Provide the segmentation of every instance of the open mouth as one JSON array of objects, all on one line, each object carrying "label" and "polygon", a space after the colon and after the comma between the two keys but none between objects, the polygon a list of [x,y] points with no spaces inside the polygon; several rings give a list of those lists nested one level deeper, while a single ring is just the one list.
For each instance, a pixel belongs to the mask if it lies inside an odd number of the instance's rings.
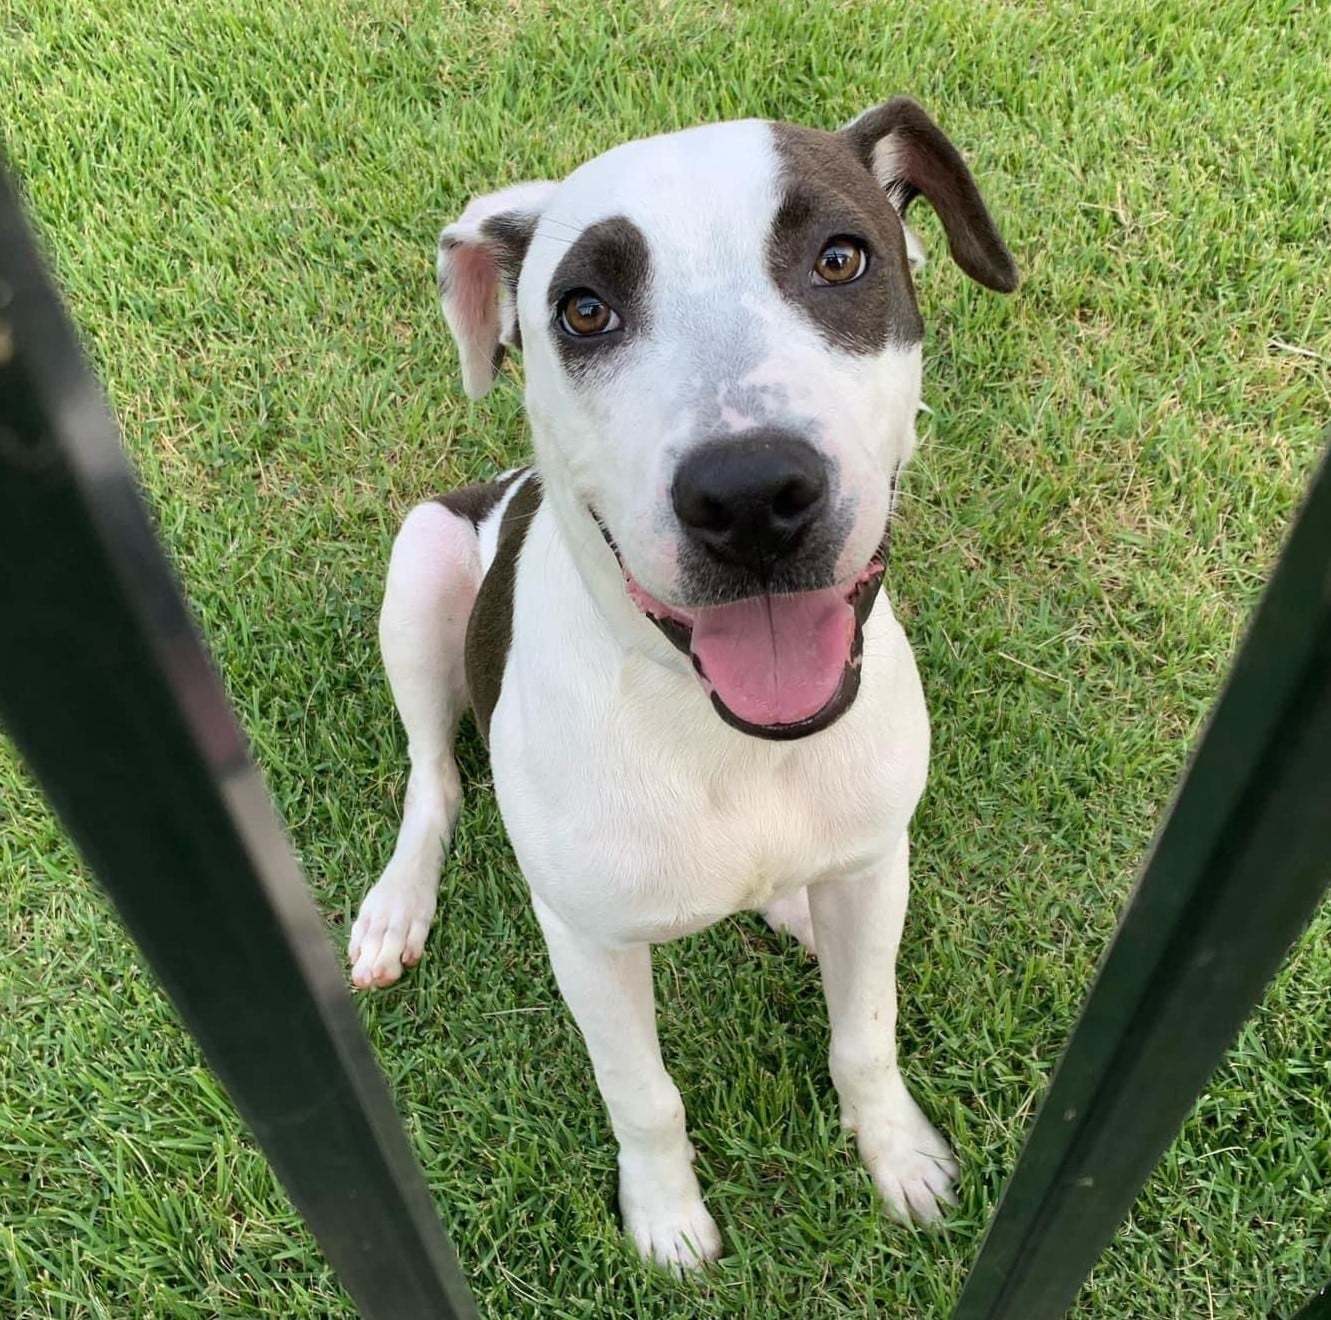
[{"label": "open mouth", "polygon": [[802,738],[827,727],[849,708],[859,689],[864,623],[873,608],[885,569],[886,536],[877,553],[851,583],[791,594],[753,596],[727,604],[684,608],[661,603],[637,582],[621,557],[612,535],[598,517],[597,523],[618,560],[630,597],[641,611],[691,662],[716,711],[730,726],[753,736],[779,740]]}]

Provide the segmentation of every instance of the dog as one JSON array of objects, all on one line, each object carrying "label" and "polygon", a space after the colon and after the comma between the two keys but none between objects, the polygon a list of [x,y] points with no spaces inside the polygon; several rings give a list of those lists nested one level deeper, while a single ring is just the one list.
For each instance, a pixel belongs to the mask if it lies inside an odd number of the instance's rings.
[{"label": "dog", "polygon": [[663,1064],[657,1037],[649,948],[752,908],[817,954],[831,1023],[829,1062],[843,1117],[889,1213],[905,1223],[931,1224],[953,1203],[957,1163],[904,1084],[897,1062],[895,963],[908,897],[908,824],[926,781],[928,714],[910,646],[881,588],[900,472],[915,448],[923,329],[911,278],[924,256],[905,214],[917,195],[933,205],[961,270],[994,291],[1015,289],[1018,271],[959,152],[917,103],[898,97],[833,132],[758,120],[714,124],[617,146],[558,181],[527,182],[473,200],[438,239],[438,287],[470,398],[489,391],[506,352],[521,350],[535,464],[413,508],[393,545],[380,624],[383,660],[408,741],[410,770],[400,835],[386,870],[364,899],[347,949],[356,987],[387,986],[421,958],[461,794],[452,742],[468,706],[489,748],[497,797],[562,994],[582,1033],[618,1145],[619,1202],[626,1231],[644,1257],[678,1270],[718,1256],[721,1236],[701,1197],[680,1094]]}]

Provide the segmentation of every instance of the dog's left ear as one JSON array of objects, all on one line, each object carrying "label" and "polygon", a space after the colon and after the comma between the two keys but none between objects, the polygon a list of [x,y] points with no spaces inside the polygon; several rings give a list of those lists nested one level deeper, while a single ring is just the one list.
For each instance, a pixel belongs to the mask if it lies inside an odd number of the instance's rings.
[{"label": "dog's left ear", "polygon": [[957,149],[917,103],[902,96],[868,110],[841,130],[841,135],[882,186],[903,221],[910,202],[922,194],[937,213],[945,231],[951,254],[963,271],[986,287],[1002,292],[1012,292],[1019,282],[1017,267],[986,208],[973,177]]},{"label": "dog's left ear", "polygon": [[457,343],[465,393],[477,400],[490,390],[507,347],[520,348],[516,303],[517,279],[537,221],[556,184],[545,180],[521,184],[471,200],[458,220],[443,229],[438,239],[437,276],[442,311]]}]

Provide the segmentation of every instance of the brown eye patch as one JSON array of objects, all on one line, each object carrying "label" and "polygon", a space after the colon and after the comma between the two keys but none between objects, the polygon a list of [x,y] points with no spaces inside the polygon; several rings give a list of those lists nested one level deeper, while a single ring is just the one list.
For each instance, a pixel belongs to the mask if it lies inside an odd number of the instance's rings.
[{"label": "brown eye patch", "polygon": [[[614,370],[615,364],[638,336],[649,333],[651,320],[650,291],[652,271],[649,247],[641,231],[626,216],[616,216],[586,226],[572,243],[556,267],[549,288],[554,347],[566,371],[575,381]],[[606,312],[610,320],[600,322]]]},{"label": "brown eye patch", "polygon": [[767,272],[782,296],[834,347],[854,354],[878,354],[891,344],[905,347],[917,343],[924,333],[908,268],[902,224],[882,188],[845,143],[832,134],[776,123],[772,128],[781,170],[781,196],[767,238]]},{"label": "brown eye patch", "polygon": [[868,265],[868,254],[861,240],[848,236],[838,236],[829,240],[823,248],[814,264],[812,272],[815,282],[830,285],[839,285],[852,283],[864,273]]}]

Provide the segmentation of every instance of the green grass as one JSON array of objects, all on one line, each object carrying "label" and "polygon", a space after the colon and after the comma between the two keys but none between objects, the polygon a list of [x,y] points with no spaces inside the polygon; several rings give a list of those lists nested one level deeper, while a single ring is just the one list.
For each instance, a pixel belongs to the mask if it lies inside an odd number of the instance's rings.
[{"label": "green grass", "polygon": [[[938,225],[924,214],[927,418],[889,576],[923,671],[936,731],[932,781],[915,826],[915,894],[901,968],[907,1075],[963,1157],[962,1207],[941,1236],[912,1236],[889,1227],[835,1118],[816,969],[746,918],[669,947],[657,956],[663,1048],[683,1093],[727,1258],[701,1282],[676,1283],[639,1265],[617,1234],[610,1138],[574,1028],[558,999],[472,736],[463,747],[470,792],[425,963],[398,988],[358,1003],[485,1314],[497,1316],[946,1316],[1141,856],[1278,545],[1331,413],[1330,7],[1315,0],[1013,4],[638,4],[606,0],[310,3],[0,0],[5,136],[72,308],[110,390],[173,556],[339,944],[359,895],[388,857],[404,783],[404,748],[373,643],[379,587],[394,526],[414,500],[526,453],[517,379],[469,406],[432,296],[433,235],[474,193],[528,176],[554,176],[620,140],[703,120],[754,114],[832,125],[892,92],[912,92],[935,112],[971,158],[1027,278],[1006,302],[967,284],[944,258]],[[30,782],[0,750],[0,1312],[20,1317],[341,1316],[350,1305]],[[1248,1317],[1287,1312],[1331,1272],[1331,923],[1324,914],[1302,941],[1082,1293],[1078,1316]]]}]

